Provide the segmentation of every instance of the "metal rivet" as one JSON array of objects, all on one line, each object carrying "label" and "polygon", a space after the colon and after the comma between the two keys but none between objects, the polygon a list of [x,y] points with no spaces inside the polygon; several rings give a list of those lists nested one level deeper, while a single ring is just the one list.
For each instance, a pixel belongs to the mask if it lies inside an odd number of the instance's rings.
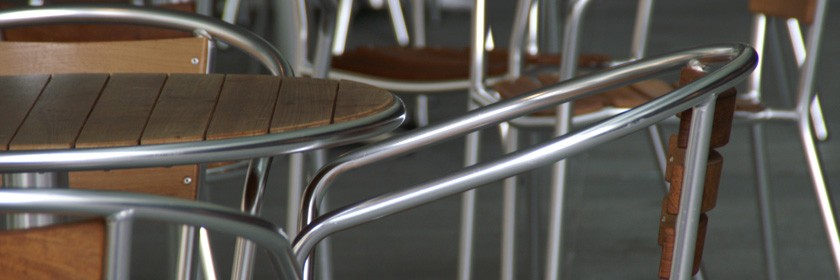
[{"label": "metal rivet", "polygon": [[669,159],[669,162],[673,162],[674,161],[674,157],[672,155]]},{"label": "metal rivet", "polygon": [[199,64],[200,60],[197,58],[192,58],[191,60],[192,64],[196,64],[195,65]]},{"label": "metal rivet", "polygon": [[190,184],[192,182],[192,178],[190,177],[184,177],[183,181],[185,185],[186,184]]},{"label": "metal rivet", "polygon": [[661,218],[661,222],[663,222],[663,224],[666,220],[666,216],[662,216]]}]

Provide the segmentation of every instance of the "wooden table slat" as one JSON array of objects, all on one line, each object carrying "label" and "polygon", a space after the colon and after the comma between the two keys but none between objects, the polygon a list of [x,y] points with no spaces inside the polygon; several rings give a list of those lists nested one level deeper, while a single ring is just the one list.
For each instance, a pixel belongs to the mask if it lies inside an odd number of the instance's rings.
[{"label": "wooden table slat", "polygon": [[205,139],[209,140],[259,135],[267,134],[281,83],[281,77],[269,76],[229,75],[226,78],[210,124]]},{"label": "wooden table slat", "polygon": [[332,114],[334,106],[335,98],[339,86],[337,81],[307,78],[285,78],[280,88],[279,98],[275,108],[270,130],[271,133],[275,133],[300,129],[327,125],[331,123]]},{"label": "wooden table slat", "polygon": [[26,76],[0,76],[0,86],[3,90],[4,94],[0,95],[0,127],[0,150],[4,150],[8,149],[8,145],[32,107],[40,95],[50,78],[50,75],[28,75]]},{"label": "wooden table slat", "polygon": [[199,141],[204,140],[204,136],[211,117],[224,80],[224,75],[216,74],[205,75],[201,74],[171,74],[164,86],[141,139],[141,145]]},{"label": "wooden table slat", "polygon": [[89,113],[96,101],[104,85],[108,79],[108,74],[56,74],[52,78],[37,101],[16,135],[9,145],[9,150],[50,149],[68,149],[74,147],[74,143]]},{"label": "wooden table slat", "polygon": [[382,89],[361,83],[345,80],[341,80],[339,89],[336,100],[335,115],[334,113],[333,123],[337,123],[367,116],[377,113],[392,105],[394,101],[392,95],[388,92]]},{"label": "wooden table slat", "polygon": [[167,78],[166,74],[113,74],[86,123],[76,142],[76,148],[90,148],[138,145],[142,134],[156,101]]}]

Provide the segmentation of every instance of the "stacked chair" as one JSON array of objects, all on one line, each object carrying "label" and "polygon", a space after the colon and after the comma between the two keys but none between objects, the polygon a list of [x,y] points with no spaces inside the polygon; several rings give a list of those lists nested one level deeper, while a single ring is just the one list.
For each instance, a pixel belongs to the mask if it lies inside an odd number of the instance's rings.
[{"label": "stacked chair", "polygon": [[[747,46],[735,44],[704,47],[641,60],[612,69],[597,72],[477,109],[460,117],[412,131],[353,151],[326,165],[305,192],[302,219],[307,222],[290,246],[282,231],[264,220],[237,211],[203,203],[148,195],[84,190],[26,189],[0,189],[0,212],[74,213],[83,215],[108,217],[108,228],[120,229],[135,219],[147,219],[171,223],[193,225],[240,236],[262,245],[270,252],[271,262],[281,279],[305,279],[309,276],[305,261],[316,244],[330,234],[406,210],[581,153],[591,148],[640,130],[685,110],[693,109],[686,151],[686,160],[675,239],[674,263],[681,264],[672,271],[672,275],[689,275],[694,253],[694,237],[691,233],[697,231],[708,147],[713,128],[715,101],[724,91],[740,82],[752,71],[757,59],[755,52]],[[690,63],[728,60],[718,69],[664,96],[601,122],[546,142],[409,188],[362,201],[323,215],[317,214],[318,204],[329,186],[337,176],[348,170],[420,149],[447,139],[451,139],[565,102],[581,98],[610,88],[628,84],[664,71],[679,69]],[[123,279],[130,271],[125,266],[129,248],[124,231],[111,230],[107,232],[108,246],[102,249],[107,255],[102,276],[107,279]]]},{"label": "stacked chair", "polygon": [[[52,6],[37,8],[20,8],[0,11],[0,28],[26,27],[6,30],[6,39],[14,39],[42,31],[50,31],[43,34],[55,33],[47,24],[90,23],[85,25],[66,27],[77,31],[81,28],[100,30],[102,23],[114,23],[153,26],[158,28],[127,29],[122,33],[118,27],[108,26],[113,32],[129,36],[117,41],[102,41],[104,37],[86,38],[94,42],[67,42],[73,38],[55,39],[59,42],[0,42],[0,54],[6,64],[0,74],[4,75],[105,72],[114,73],[208,73],[212,71],[214,46],[213,39],[219,39],[239,48],[256,58],[274,75],[291,75],[291,69],[276,49],[256,35],[248,31],[208,17],[160,8],[139,7],[127,5],[95,6],[78,5],[74,6]],[[195,165],[145,169],[71,172],[68,181],[63,183],[75,188],[105,190],[116,190],[170,196],[186,199],[196,199],[204,176],[204,166]],[[187,260],[192,258],[194,229],[184,228],[181,233],[182,247],[178,272],[180,278],[188,278],[192,269]],[[265,168],[270,161],[253,160],[251,172]],[[5,175],[5,186],[15,186],[20,184],[16,175]],[[245,196],[250,201],[243,201],[243,205],[260,205],[262,198]],[[162,28],[170,39],[149,39],[160,38]],[[255,188],[256,182],[246,182],[245,188]],[[237,273],[248,273],[249,269],[242,269]],[[38,41],[48,38],[34,38]],[[103,35],[100,31],[92,34]]]},{"label": "stacked chair", "polygon": [[[583,56],[578,56],[580,45],[585,12],[591,2],[586,0],[570,2],[565,24],[562,57],[570,57],[559,62],[559,73],[543,72],[533,77],[525,74],[522,59],[524,52],[528,14],[535,1],[518,1],[510,42],[507,77],[499,81],[485,81],[484,72],[488,68],[481,63],[474,65],[477,78],[470,90],[471,99],[475,104],[484,106],[564,80],[575,78],[579,65],[596,66],[606,64],[617,64],[644,58],[653,0],[639,0],[631,47],[631,55],[629,59],[598,64],[580,63]],[[564,105],[510,121],[501,127],[504,152],[509,153],[518,149],[519,128],[542,127],[554,128],[556,136],[568,133],[573,126],[591,123],[622,112],[665,94],[673,88],[668,82],[656,79],[650,79],[594,95]],[[553,168],[549,222],[548,247],[553,249],[547,255],[546,279],[556,279],[559,275],[562,211],[566,169],[564,160]],[[514,279],[514,272],[516,188],[518,183],[515,178],[509,178],[504,182],[501,279]],[[653,157],[663,173],[666,169],[665,153],[658,127],[654,125],[648,128],[653,151]],[[478,136],[474,134],[467,137],[466,163],[478,162]],[[459,279],[469,279],[469,263],[473,252],[463,247]],[[461,215],[473,217],[475,194],[466,193]],[[462,225],[462,245],[472,243],[470,219]],[[473,61],[481,62],[485,61],[483,53],[474,53]],[[485,37],[473,37],[473,42],[484,42]],[[479,26],[475,34],[484,33],[485,27]],[[492,84],[492,89],[487,88],[485,84]],[[530,202],[533,208],[536,202]]]},{"label": "stacked chair", "polygon": [[[827,129],[821,114],[821,109],[815,87],[815,76],[828,1],[819,0],[803,1],[777,1],[749,0],[749,8],[753,15],[753,25],[751,43],[763,58],[756,70],[750,77],[745,93],[739,96],[736,120],[745,120],[750,124],[756,184],[763,237],[765,260],[768,279],[778,279],[777,265],[771,199],[769,191],[769,179],[763,121],[790,121],[795,123],[802,142],[803,151],[830,246],[836,271],[840,276],[840,241],[826,181],[824,177],[816,142],[827,138]],[[766,53],[765,48],[766,38],[772,38],[770,32],[774,31],[774,19],[783,21],[788,27],[789,36],[796,60],[797,78],[793,92],[788,88],[778,88],[783,100],[794,100],[793,107],[771,106],[764,101],[761,85],[763,65],[782,60],[772,58],[782,56],[778,48],[770,49],[776,53]],[[800,22],[809,26],[807,37],[803,39],[800,29]],[[786,81],[786,77],[774,77],[778,81]],[[777,64],[776,67],[784,67],[784,64]]]}]

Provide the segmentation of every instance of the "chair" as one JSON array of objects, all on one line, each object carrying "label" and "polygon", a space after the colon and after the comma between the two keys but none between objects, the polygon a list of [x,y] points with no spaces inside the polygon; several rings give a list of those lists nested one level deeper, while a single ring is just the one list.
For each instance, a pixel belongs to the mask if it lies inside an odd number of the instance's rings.
[{"label": "chair", "polygon": [[[200,227],[245,238],[261,245],[268,250],[277,275],[281,279],[299,279],[298,269],[293,259],[290,243],[281,229],[255,216],[232,209],[207,203],[160,196],[115,192],[69,189],[20,189],[6,188],[0,190],[0,212],[32,212],[82,215],[79,221],[28,230],[2,231],[0,235],[10,242],[4,243],[2,255],[6,261],[0,266],[5,272],[3,278],[16,279],[127,279],[131,276],[131,252],[132,226],[135,220],[144,220]],[[72,256],[72,262],[64,267],[55,265],[53,256]],[[97,241],[80,238],[79,229],[86,229],[86,234],[102,237]],[[40,252],[44,258],[28,259],[27,256]],[[9,261],[15,262],[9,267]]]},{"label": "chair", "polygon": [[[511,36],[509,50],[508,75],[500,81],[485,81],[485,75],[482,69],[488,69],[481,63],[476,63],[474,72],[470,99],[478,106],[486,106],[557,82],[575,77],[579,66],[578,57],[584,14],[591,1],[586,0],[570,2],[565,22],[562,57],[571,57],[560,62],[559,73],[545,72],[532,76],[525,73],[522,58],[525,48],[527,18],[534,1],[518,1]],[[501,126],[504,152],[509,153],[517,149],[520,128],[537,127],[553,128],[556,136],[568,133],[572,127],[594,122],[619,113],[658,97],[674,88],[666,82],[658,79],[649,79],[622,87],[612,89],[564,104],[557,109],[553,108],[507,122]],[[548,247],[558,251],[549,251],[546,279],[557,279],[559,273],[560,255],[559,246],[561,239],[562,196],[565,185],[565,160],[553,167],[551,194]],[[514,267],[515,192],[517,183],[515,177],[504,180],[504,189],[502,239],[502,279],[513,279]],[[617,64],[644,58],[653,0],[639,0],[629,59],[611,62]],[[658,127],[654,125],[648,128],[655,159],[664,174],[666,168],[665,153]],[[478,162],[478,134],[467,137],[467,162]],[[474,49],[483,45],[485,31],[484,20],[473,22],[476,36],[472,38]],[[475,194],[465,193],[462,215],[473,215]],[[472,253],[463,249],[462,279],[470,279],[468,260]],[[472,61],[479,62],[485,61],[483,53],[474,53]],[[472,236],[464,235],[461,242],[471,243]],[[471,225],[463,225],[462,232],[470,232]],[[485,87],[492,83],[492,89]],[[668,186],[662,182],[667,192]]]},{"label": "chair", "polygon": [[[763,237],[764,253],[768,279],[778,279],[773,220],[770,202],[769,184],[763,122],[779,120],[792,121],[796,123],[814,189],[833,256],[835,268],[840,276],[840,238],[837,231],[836,221],[828,194],[828,186],[824,177],[815,139],[826,140],[827,133],[815,87],[815,75],[823,26],[825,21],[827,1],[820,0],[798,1],[777,1],[749,0],[749,8],[753,15],[753,30],[751,43],[762,57],[769,58],[780,55],[779,50],[775,48],[776,53],[766,54],[764,48],[767,35],[772,29],[773,19],[783,20],[787,25],[797,62],[798,78],[795,91],[788,94],[788,87],[779,89],[785,99],[796,98],[793,107],[771,106],[765,103],[762,95],[761,82],[762,66],[766,63],[781,60],[763,59],[749,79],[746,92],[740,96],[736,118],[746,120],[751,124],[751,133],[755,171],[756,184]],[[799,22],[811,26],[803,43]],[[780,81],[785,81],[786,77],[776,77]]]},{"label": "chair", "polygon": [[[685,99],[701,87],[718,93],[734,85],[752,71],[757,59],[754,51],[730,46],[716,46],[645,59],[586,75],[479,108],[455,119],[417,129],[347,153],[325,166],[305,191],[302,219],[307,225],[296,236],[294,248],[298,263],[304,265],[304,276],[308,276],[305,261],[316,242],[332,233],[401,211],[409,209],[541,166],[549,164],[635,131],[642,130],[657,122],[670,118],[675,113],[696,105],[702,99],[711,104],[711,98],[696,96],[689,105]],[[730,56],[733,62],[671,93],[603,121],[526,149],[518,150],[499,159],[470,166],[462,170],[430,181],[341,208],[328,214],[319,215],[319,203],[337,177],[351,170],[408,153],[534,112],[555,104],[584,98],[598,92],[634,82],[666,69],[680,66],[695,58],[706,61]],[[698,134],[700,127],[705,127],[707,133],[711,127],[709,120],[698,122],[701,114],[711,118],[714,112],[707,106],[705,110],[695,107],[691,130],[693,152],[688,152],[690,160],[686,163],[686,168],[695,174],[686,176],[683,182],[692,182],[692,191],[685,191],[681,202],[687,212],[680,212],[678,219],[689,219],[678,228],[675,239],[684,244],[695,244],[688,233],[697,231],[697,219],[700,215],[700,195],[703,191],[702,182],[708,142],[702,142],[708,134]],[[679,246],[675,253],[675,263],[693,262],[694,246]],[[672,275],[690,273],[680,266]],[[482,13],[483,1],[479,1],[476,14]]]},{"label": "chair", "polygon": [[[130,256],[129,240],[132,221],[136,218],[199,226],[241,236],[263,245],[271,252],[272,261],[281,279],[295,279],[308,274],[299,274],[310,251],[316,243],[331,233],[390,215],[561,159],[644,128],[686,109],[695,108],[691,130],[694,136],[688,143],[688,154],[704,155],[713,117],[709,108],[721,91],[744,79],[753,68],[757,58],[753,50],[743,45],[721,45],[680,52],[625,65],[619,68],[600,72],[529,93],[525,95],[481,108],[453,120],[428,126],[351,152],[328,165],[307,190],[305,202],[306,210],[301,217],[308,225],[298,234],[291,251],[283,233],[271,224],[245,213],[199,202],[137,194],[82,190],[30,189],[0,189],[0,212],[74,213],[85,215],[106,216],[108,247],[91,251],[88,247],[72,246],[86,253],[87,258],[106,255],[105,266],[85,269],[107,279],[124,279],[129,273],[128,260]],[[628,83],[642,76],[677,68],[695,59],[722,59],[732,59],[720,69],[667,95],[613,118],[582,130],[503,157],[497,160],[470,167],[439,179],[410,188],[364,201],[321,216],[315,223],[318,202],[335,177],[348,170],[415,150],[514,118],[615,86]],[[691,202],[700,197],[686,195],[689,199],[682,199],[685,208],[696,210],[677,217],[688,222],[677,231],[677,240],[694,241],[678,233],[696,230],[697,224],[688,217],[699,216],[700,204]],[[686,178],[703,175],[705,156],[696,156],[697,160],[687,162]],[[690,194],[702,190],[703,184],[686,179],[683,193]],[[691,260],[692,251],[679,249],[675,255]],[[88,226],[83,222],[50,226],[55,227]],[[16,236],[16,232],[5,232]],[[44,267],[37,266],[36,272]]]},{"label": "chair", "polygon": [[[0,57],[7,62],[0,75],[42,73],[118,72],[146,73],[150,72],[183,73],[207,73],[212,69],[212,38],[223,40],[255,57],[274,75],[291,75],[291,69],[275,48],[253,33],[212,18],[164,9],[119,5],[100,6],[76,5],[10,9],[0,11],[0,29],[36,25],[70,23],[115,23],[152,26],[184,32],[195,33],[196,37],[172,39],[105,42],[60,42],[50,43],[28,42],[0,42]],[[203,176],[203,166],[177,166],[164,168],[74,172],[70,173],[67,184],[73,187],[93,189],[109,189],[120,184],[122,190],[174,196],[194,200]],[[5,175],[5,185],[24,186],[18,175]],[[242,205],[259,205],[261,197],[243,196],[247,201]],[[268,161],[253,160],[254,168],[267,165]],[[246,189],[255,187],[254,182],[246,183]],[[179,273],[188,273],[186,263]]]}]

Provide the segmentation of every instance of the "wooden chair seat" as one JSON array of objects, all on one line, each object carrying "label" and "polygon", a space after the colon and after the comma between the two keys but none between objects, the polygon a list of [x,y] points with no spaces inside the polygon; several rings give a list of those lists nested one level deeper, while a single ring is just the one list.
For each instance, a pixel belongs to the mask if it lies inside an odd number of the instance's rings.
[{"label": "wooden chair seat", "polygon": [[[574,101],[573,110],[573,115],[581,115],[598,111],[606,107],[625,108],[632,108],[669,92],[675,88],[661,80],[655,79],[651,79],[586,97]],[[526,76],[520,77],[514,80],[505,80],[494,84],[494,87],[503,98],[510,98],[543,87],[559,82],[559,77],[553,73],[544,73],[537,76],[537,79]],[[556,114],[556,108],[550,108],[533,114],[536,116],[550,116]]]},{"label": "wooden chair seat", "polygon": [[[419,81],[428,81],[466,79],[469,77],[469,48],[455,49],[451,48],[433,47],[412,48],[395,46],[363,46],[346,52],[342,55],[334,57],[332,61],[333,68],[380,77],[400,80]],[[503,75],[508,69],[508,50],[499,49],[488,53],[488,75],[493,76]],[[555,66],[560,64],[560,56],[555,54],[541,54],[536,56],[525,56],[525,62],[530,65],[546,65]],[[605,66],[610,60],[610,56],[598,54],[581,55],[579,65],[583,67],[598,67]]]}]

